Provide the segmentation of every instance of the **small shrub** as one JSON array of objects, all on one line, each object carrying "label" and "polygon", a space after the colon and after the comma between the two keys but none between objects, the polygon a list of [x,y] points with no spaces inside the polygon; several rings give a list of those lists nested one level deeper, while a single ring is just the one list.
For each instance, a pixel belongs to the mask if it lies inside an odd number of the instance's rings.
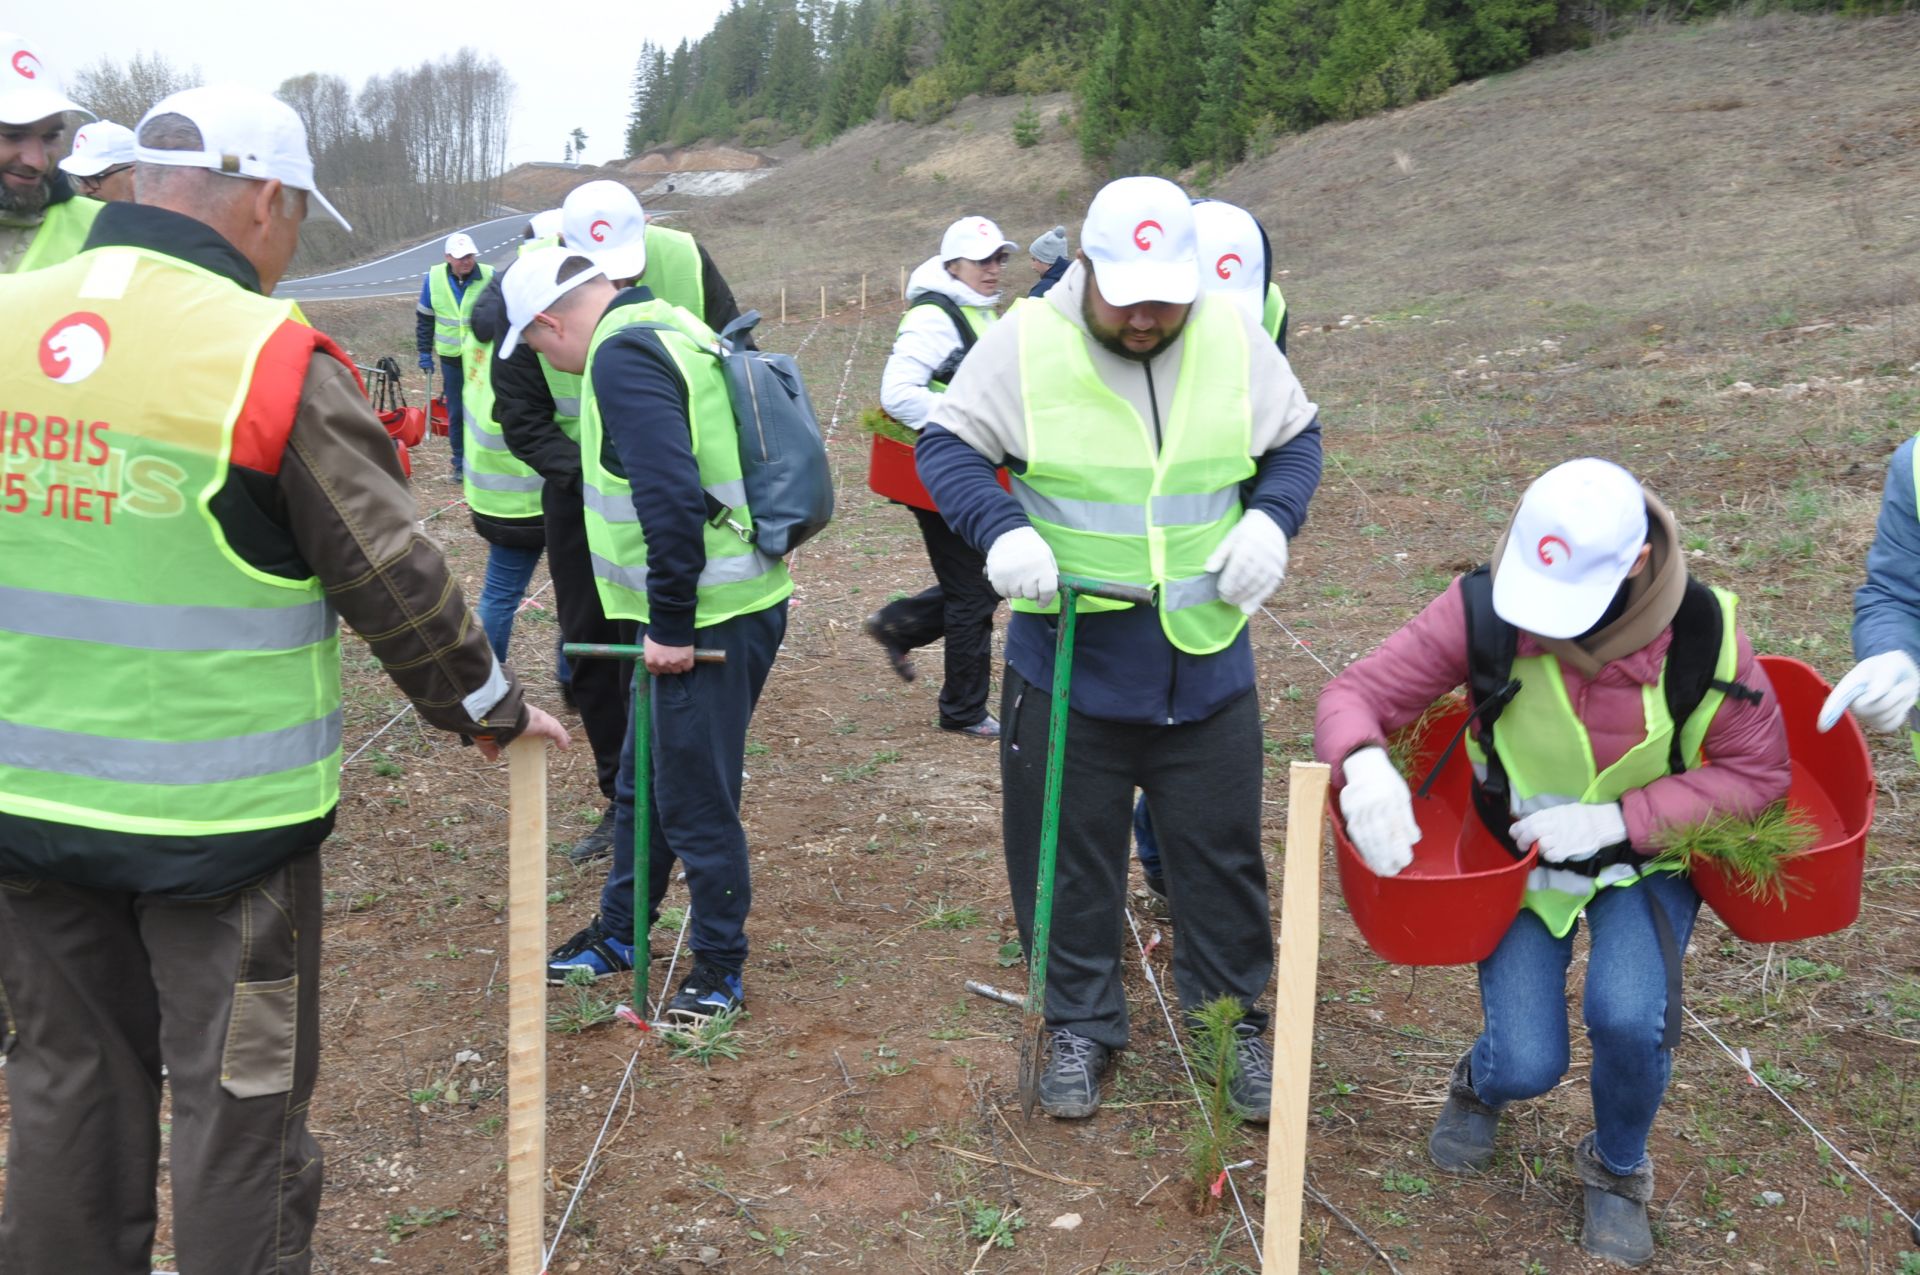
[{"label": "small shrub", "polygon": [[932,123],[952,111],[959,99],[959,87],[950,71],[939,66],[920,72],[906,85],[893,91],[888,100],[888,113],[893,120],[921,124]]},{"label": "small shrub", "polygon": [[1012,86],[1014,91],[1029,96],[1071,89],[1078,80],[1080,69],[1070,52],[1061,46],[1048,42],[1023,57],[1014,69]]},{"label": "small shrub", "polygon": [[1012,127],[1012,134],[1015,144],[1022,149],[1030,148],[1038,144],[1041,139],[1041,121],[1030,97],[1024,107],[1015,117]]}]

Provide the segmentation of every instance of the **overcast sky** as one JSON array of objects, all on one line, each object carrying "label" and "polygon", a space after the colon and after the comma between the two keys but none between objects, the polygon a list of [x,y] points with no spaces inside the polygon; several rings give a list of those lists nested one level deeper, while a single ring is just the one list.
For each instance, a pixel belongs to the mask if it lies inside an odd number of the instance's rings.
[{"label": "overcast sky", "polygon": [[[37,44],[63,80],[105,55],[124,65],[136,52],[161,53],[176,66],[198,66],[205,81],[235,80],[273,91],[284,79],[309,71],[339,74],[358,90],[369,75],[437,59],[465,44],[498,59],[515,82],[515,102],[508,154],[510,161],[561,160],[569,132],[577,125],[589,135],[584,157],[598,163],[623,155],[633,69],[645,39],[672,49],[682,38],[697,38],[711,28],[729,0],[604,0],[591,4],[549,4],[478,0],[425,4],[415,0],[340,0],[318,5],[255,0],[70,0],[66,3],[10,4],[0,26],[18,31]],[[580,17],[590,21],[587,29],[558,25]]]}]

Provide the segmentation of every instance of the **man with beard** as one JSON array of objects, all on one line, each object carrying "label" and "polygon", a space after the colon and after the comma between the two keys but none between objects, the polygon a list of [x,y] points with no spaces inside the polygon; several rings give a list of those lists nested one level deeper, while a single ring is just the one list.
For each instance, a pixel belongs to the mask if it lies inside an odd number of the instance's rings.
[{"label": "man with beard", "polygon": [[[1223,995],[1244,1007],[1230,1100],[1245,1118],[1265,1120],[1272,1079],[1262,999],[1272,971],[1271,925],[1260,835],[1262,762],[1258,701],[1246,620],[1284,579],[1288,541],[1301,527],[1322,466],[1317,411],[1258,322],[1224,299],[1200,296],[1194,213],[1184,192],[1162,178],[1130,177],[1108,184],[1090,205],[1077,258],[1046,297],[1021,305],[983,336],[932,413],[916,450],[918,471],[952,528],[986,555],[989,580],[1012,603],[1001,713],[1005,851],[1012,899],[1024,942],[1031,944],[1059,576],[1062,571],[1157,589],[1153,608],[1080,598],[1045,1007],[1052,1049],[1038,1089],[1041,1108],[1059,1118],[1093,1115],[1109,1053],[1127,1042],[1120,925],[1134,788],[1152,803],[1179,940],[1174,957],[1176,989],[1189,1014]],[[1012,471],[1011,495],[993,481],[996,465]]]},{"label": "man with beard", "polygon": [[65,112],[85,110],[66,97],[32,44],[16,34],[0,32],[0,273],[19,272],[56,264],[77,254],[102,204],[77,195],[56,164],[56,150],[66,127]]}]

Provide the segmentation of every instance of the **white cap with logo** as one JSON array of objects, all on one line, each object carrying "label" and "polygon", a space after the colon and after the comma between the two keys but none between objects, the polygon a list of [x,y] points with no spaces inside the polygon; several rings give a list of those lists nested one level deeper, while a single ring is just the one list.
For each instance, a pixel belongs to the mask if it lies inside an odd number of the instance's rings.
[{"label": "white cap with logo", "polygon": [[1497,615],[1519,628],[1542,637],[1561,639],[1574,637],[1588,631],[1604,614],[1635,563],[1648,535],[1647,501],[1639,482],[1624,468],[1602,459],[1584,458],[1563,463],[1537,478],[1524,493],[1494,575],[1492,601]]},{"label": "white cap with logo", "polygon": [[562,222],[563,214],[561,209],[556,208],[542,211],[533,215],[530,219],[529,225],[534,238],[556,237],[562,235]]},{"label": "white cap with logo", "polygon": [[568,247],[577,253],[588,256],[613,281],[637,280],[644,272],[646,264],[646,218],[636,194],[619,182],[604,179],[585,183],[568,194],[563,203],[561,232]]},{"label": "white cap with logo", "polygon": [[57,78],[47,67],[32,44],[25,37],[9,32],[0,32],[0,123],[19,125],[32,123],[68,111],[91,113],[65,95]]},{"label": "white cap with logo", "polygon": [[1203,200],[1193,205],[1199,263],[1199,279],[1202,292],[1230,299],[1257,323],[1263,321],[1267,287],[1266,245],[1258,222],[1247,210],[1218,200]]},{"label": "white cap with logo", "polygon": [[509,325],[498,354],[503,358],[512,354],[520,343],[524,332],[536,316],[574,289],[594,279],[605,277],[605,271],[596,265],[563,280],[557,278],[566,261],[587,255],[565,247],[554,246],[539,249],[519,259],[504,274],[502,289]]},{"label": "white cap with logo", "polygon": [[97,176],[110,168],[135,163],[135,136],[132,130],[117,123],[102,120],[86,124],[75,133],[70,154],[59,162],[59,168],[73,176],[87,178]]},{"label": "white cap with logo", "polygon": [[1176,184],[1158,177],[1137,176],[1117,179],[1098,191],[1090,206],[1081,232],[1082,248],[1089,259],[1102,297],[1111,305],[1125,307],[1145,302],[1192,303],[1199,291],[1198,259],[1193,212],[1188,198]]},{"label": "white cap with logo", "polygon": [[978,261],[993,257],[1003,250],[1011,252],[1017,249],[1018,245],[1005,238],[996,223],[983,217],[965,217],[951,224],[943,234],[939,255],[941,262],[949,262],[958,259]]},{"label": "white cap with logo", "polygon": [[478,255],[479,250],[473,238],[465,232],[455,232],[449,236],[445,243],[444,249],[445,255],[455,258]]},{"label": "white cap with logo", "polygon": [[236,84],[201,86],[172,94],[150,109],[136,130],[136,134],[159,115],[178,114],[193,123],[202,137],[202,149],[195,151],[156,149],[136,145],[136,160],[141,163],[198,168],[257,181],[278,180],[283,186],[307,192],[312,202],[349,233],[352,227],[316,187],[305,125],[292,107],[267,92]]}]

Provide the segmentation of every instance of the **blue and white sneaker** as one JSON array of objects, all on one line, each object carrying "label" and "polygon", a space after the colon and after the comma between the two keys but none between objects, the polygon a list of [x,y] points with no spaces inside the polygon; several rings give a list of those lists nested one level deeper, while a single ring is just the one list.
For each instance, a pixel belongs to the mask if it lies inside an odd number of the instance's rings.
[{"label": "blue and white sneaker", "polygon": [[743,976],[696,960],[693,971],[668,1003],[665,1012],[666,1019],[697,1027],[710,1018],[740,1010],[744,1004]]},{"label": "blue and white sneaker", "polygon": [[631,972],[634,966],[634,945],[615,936],[605,928],[600,917],[596,915],[588,925],[552,952],[547,967],[547,981],[550,986],[567,984],[572,970],[585,968],[596,980],[616,974]]}]

